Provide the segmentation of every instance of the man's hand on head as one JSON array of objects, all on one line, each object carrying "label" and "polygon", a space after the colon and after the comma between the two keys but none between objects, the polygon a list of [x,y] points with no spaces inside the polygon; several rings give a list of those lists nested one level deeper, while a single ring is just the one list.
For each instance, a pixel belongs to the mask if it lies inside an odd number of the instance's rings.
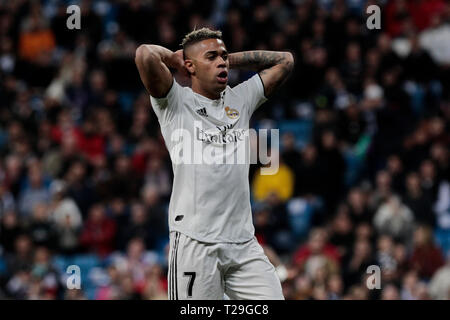
[{"label": "man's hand on head", "polygon": [[174,52],[172,58],[173,68],[176,69],[174,76],[179,84],[185,86],[189,86],[191,85],[191,81],[189,73],[186,67],[185,66],[183,54],[183,50],[181,49]]},{"label": "man's hand on head", "polygon": [[174,52],[173,53],[170,58],[169,61],[166,62],[170,67],[177,70],[177,71],[181,71],[186,68],[185,67],[184,65],[183,50],[181,49]]}]

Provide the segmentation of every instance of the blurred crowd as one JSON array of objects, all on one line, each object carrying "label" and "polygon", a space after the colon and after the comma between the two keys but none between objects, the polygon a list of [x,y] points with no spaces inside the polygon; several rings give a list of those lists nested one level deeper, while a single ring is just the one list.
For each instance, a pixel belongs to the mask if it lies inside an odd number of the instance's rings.
[{"label": "blurred crowd", "polygon": [[[277,269],[286,299],[450,299],[450,181],[449,177],[450,61],[450,2],[442,0],[404,0],[382,1],[350,0],[267,0],[263,1],[205,0],[84,0],[77,2],[81,9],[81,30],[68,30],[66,8],[73,1],[53,0],[17,0],[0,2],[0,299],[167,299],[168,205],[173,177],[171,163],[156,120],[134,64],[135,50],[140,43],[156,43],[177,51],[183,35],[197,27],[208,26],[222,30],[228,50],[289,50],[295,55],[295,70],[287,83],[252,116],[252,127],[281,129],[280,171],[273,176],[258,175],[262,165],[252,165],[249,175],[256,236]],[[381,29],[368,30],[366,8],[373,3],[381,7]],[[66,287],[68,265],[81,266],[81,290],[71,290]],[[232,86],[252,76],[247,71],[231,70],[229,77]],[[379,266],[381,288],[370,290],[373,279],[370,266]]]}]

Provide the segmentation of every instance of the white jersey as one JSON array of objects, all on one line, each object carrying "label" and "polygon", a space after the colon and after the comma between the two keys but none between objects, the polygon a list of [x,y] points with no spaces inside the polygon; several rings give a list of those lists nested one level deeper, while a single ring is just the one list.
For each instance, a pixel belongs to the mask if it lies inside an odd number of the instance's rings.
[{"label": "white jersey", "polygon": [[175,80],[167,96],[163,98],[150,97],[153,109],[158,118],[163,136],[171,157],[174,179],[169,208],[169,231],[177,231],[199,241],[215,243],[219,242],[240,243],[248,241],[254,237],[250,200],[250,191],[248,178],[249,170],[249,160],[242,161],[238,160],[238,151],[248,147],[249,138],[242,133],[248,130],[251,115],[266,99],[261,78],[257,74],[248,80],[232,88],[228,86],[222,93],[220,99],[212,100],[193,92],[191,88],[180,86]]}]

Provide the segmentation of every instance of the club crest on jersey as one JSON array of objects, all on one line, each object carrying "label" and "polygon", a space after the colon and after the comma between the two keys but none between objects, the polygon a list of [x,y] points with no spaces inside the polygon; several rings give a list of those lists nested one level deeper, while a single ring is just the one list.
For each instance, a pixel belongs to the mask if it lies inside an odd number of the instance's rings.
[{"label": "club crest on jersey", "polygon": [[225,106],[225,111],[227,116],[231,119],[235,119],[239,117],[239,113],[236,109],[230,108],[228,105],[226,108]]},{"label": "club crest on jersey", "polygon": [[206,108],[200,108],[202,109],[197,109],[196,112],[201,116],[208,117],[208,115],[206,111]]}]

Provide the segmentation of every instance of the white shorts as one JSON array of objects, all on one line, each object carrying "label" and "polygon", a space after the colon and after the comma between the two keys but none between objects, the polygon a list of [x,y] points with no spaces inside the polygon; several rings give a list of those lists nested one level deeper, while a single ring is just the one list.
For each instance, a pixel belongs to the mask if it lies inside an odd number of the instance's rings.
[{"label": "white shorts", "polygon": [[280,281],[274,267],[269,261],[262,248],[255,238],[244,243],[206,243],[195,240],[179,232],[170,232],[169,270],[168,275],[168,292],[170,300],[183,300],[187,299],[202,300],[224,300],[224,295],[233,300],[284,300]]}]

